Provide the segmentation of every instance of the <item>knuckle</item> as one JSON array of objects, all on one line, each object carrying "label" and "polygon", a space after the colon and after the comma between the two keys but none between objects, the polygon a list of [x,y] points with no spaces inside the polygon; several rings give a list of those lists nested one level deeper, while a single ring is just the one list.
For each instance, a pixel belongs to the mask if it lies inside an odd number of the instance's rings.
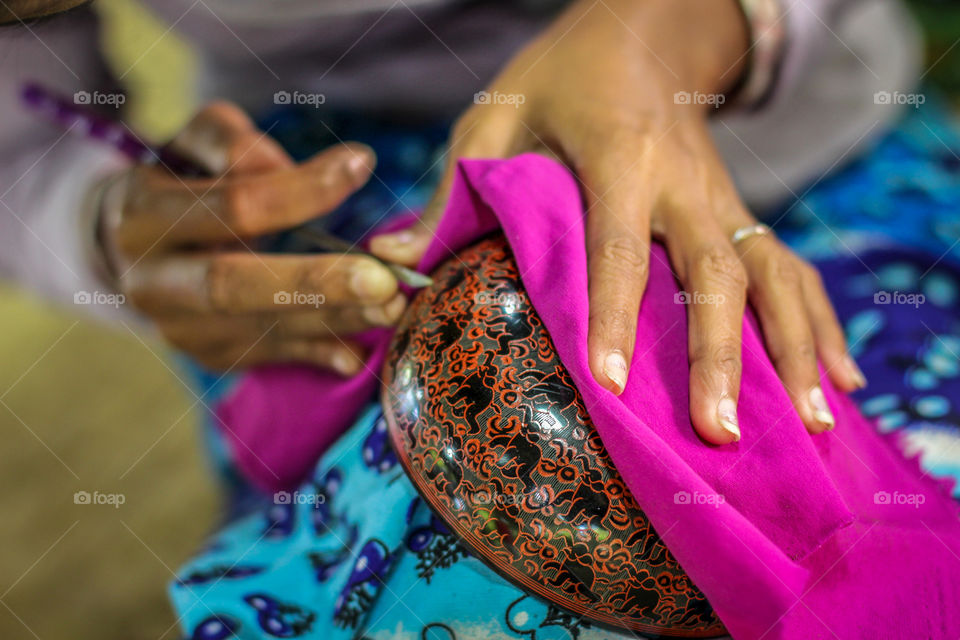
[{"label": "knuckle", "polygon": [[692,267],[693,271],[705,279],[727,285],[742,291],[746,289],[748,282],[747,272],[741,261],[731,248],[717,244],[713,244],[702,247],[695,252]]},{"label": "knuckle", "polygon": [[819,270],[808,262],[797,259],[798,269],[804,281],[816,287],[823,288],[823,281],[822,276]]},{"label": "knuckle", "polygon": [[205,297],[210,307],[216,310],[227,310],[230,291],[230,283],[232,279],[233,268],[229,260],[225,258],[211,260],[208,264],[204,277]]},{"label": "knuckle", "polygon": [[[247,180],[232,180],[225,183],[221,189],[222,206],[220,207],[223,218],[223,223],[240,236],[254,235],[259,231],[253,226],[251,214],[257,192],[257,183]],[[210,207],[215,211],[216,207]]]},{"label": "knuckle", "polygon": [[800,362],[812,367],[816,365],[816,350],[814,342],[811,340],[802,340],[794,349],[795,358]]},{"label": "knuckle", "polygon": [[645,274],[649,266],[649,256],[642,243],[635,238],[627,236],[608,238],[600,242],[595,252],[594,259],[598,261],[598,265],[601,269],[622,272],[628,274]]},{"label": "knuckle", "polygon": [[637,317],[636,311],[632,312],[621,306],[590,315],[589,321],[594,333],[607,340],[614,340],[629,336],[633,333]]},{"label": "knuckle", "polygon": [[795,342],[789,343],[772,353],[772,359],[776,367],[780,369],[784,367],[796,367],[808,370],[815,370],[816,364],[816,349],[812,340],[803,339]]},{"label": "knuckle", "polygon": [[332,264],[325,261],[307,262],[298,268],[295,275],[295,282],[297,290],[327,295],[331,278],[335,281],[348,279],[354,271],[350,268],[354,263],[350,257],[335,257]]},{"label": "knuckle", "polygon": [[767,281],[775,284],[780,287],[788,288],[791,290],[798,290],[801,285],[801,273],[796,260],[788,253],[784,251],[774,251],[767,258],[765,262],[765,273]]},{"label": "knuckle", "polygon": [[240,160],[252,150],[260,140],[260,135],[252,131],[251,132],[241,133],[226,143],[226,155],[229,167]]},{"label": "knuckle", "polygon": [[741,365],[741,353],[738,341],[731,339],[725,339],[713,344],[704,345],[700,350],[692,354],[692,360],[702,365],[706,365],[726,376],[735,377],[739,376]]}]

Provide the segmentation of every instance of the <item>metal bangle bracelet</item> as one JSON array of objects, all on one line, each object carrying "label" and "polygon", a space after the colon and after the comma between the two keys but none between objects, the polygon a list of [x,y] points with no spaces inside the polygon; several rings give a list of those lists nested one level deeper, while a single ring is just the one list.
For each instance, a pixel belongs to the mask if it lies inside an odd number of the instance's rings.
[{"label": "metal bangle bracelet", "polygon": [[749,57],[746,73],[734,97],[734,102],[750,110],[760,108],[770,96],[773,91],[787,47],[789,34],[784,18],[785,12],[783,0],[738,0],[749,28],[750,46],[747,53]]}]

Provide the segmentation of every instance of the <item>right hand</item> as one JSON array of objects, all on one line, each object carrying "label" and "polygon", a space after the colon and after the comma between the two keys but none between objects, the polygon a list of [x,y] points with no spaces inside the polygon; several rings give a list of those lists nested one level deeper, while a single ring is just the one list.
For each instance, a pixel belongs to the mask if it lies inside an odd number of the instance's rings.
[{"label": "right hand", "polygon": [[[391,272],[375,260],[363,256],[332,254],[302,255],[257,253],[251,246],[258,236],[287,229],[330,212],[369,180],[375,161],[374,152],[364,145],[348,143],[332,147],[297,165],[274,140],[257,130],[249,118],[232,103],[213,103],[202,110],[173,141],[173,149],[207,167],[213,178],[181,178],[157,166],[136,166],[113,183],[104,195],[99,228],[101,246],[122,291],[132,303],[152,319],[167,340],[213,370],[227,370],[274,362],[303,362],[352,376],[364,365],[362,348],[341,336],[395,323],[406,305]],[[302,294],[293,301],[281,293]]]}]

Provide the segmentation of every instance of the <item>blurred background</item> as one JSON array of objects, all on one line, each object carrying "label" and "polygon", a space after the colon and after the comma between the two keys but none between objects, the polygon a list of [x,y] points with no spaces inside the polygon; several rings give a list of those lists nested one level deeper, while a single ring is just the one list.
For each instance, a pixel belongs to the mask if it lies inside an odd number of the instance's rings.
[{"label": "blurred background", "polygon": [[[31,638],[28,628],[40,638],[160,639],[182,637],[166,600],[165,587],[178,567],[212,529],[218,511],[213,477],[207,468],[198,434],[203,409],[169,351],[159,342],[120,327],[105,327],[71,310],[52,307],[12,287],[0,286],[0,484],[0,512],[6,514],[0,535],[0,639]],[[98,0],[94,5],[103,18],[105,43],[110,63],[133,69],[125,80],[130,101],[128,117],[153,138],[164,139],[184,124],[194,109],[191,55],[179,39],[132,0]],[[76,502],[75,492],[123,496],[121,505]]]},{"label": "blurred background", "polygon": [[[179,630],[166,602],[165,584],[216,523],[217,489],[204,457],[199,432],[204,409],[172,354],[160,343],[126,328],[105,328],[70,310],[53,308],[9,286],[0,286],[0,442],[0,486],[0,512],[5,515],[0,537],[0,638],[22,638],[28,626],[40,638],[158,639],[179,637]],[[105,51],[112,65],[133,71],[124,77],[128,123],[153,138],[162,141],[182,126],[196,107],[192,94],[194,58],[181,41],[134,0],[99,0],[93,5],[103,18]],[[914,0],[910,3],[926,32],[929,75],[924,79],[954,97],[960,94],[960,4],[946,1]],[[83,504],[83,492],[109,495],[124,504]]]}]

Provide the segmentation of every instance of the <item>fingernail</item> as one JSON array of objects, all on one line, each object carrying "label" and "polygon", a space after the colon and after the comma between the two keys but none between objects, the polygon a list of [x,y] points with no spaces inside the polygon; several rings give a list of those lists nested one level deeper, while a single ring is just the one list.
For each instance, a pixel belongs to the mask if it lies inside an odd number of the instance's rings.
[{"label": "fingernail", "polygon": [[347,162],[348,169],[352,174],[365,176],[370,170],[369,158],[365,155],[360,153],[355,153],[350,156]]},{"label": "fingernail", "polygon": [[624,390],[627,378],[627,365],[623,355],[619,350],[614,350],[607,354],[604,362],[603,373],[615,384],[618,389],[618,394]]},{"label": "fingernail", "polygon": [[814,418],[829,429],[833,429],[835,425],[835,419],[827,403],[826,399],[820,386],[815,386],[809,393],[809,400],[813,413]]},{"label": "fingernail", "polygon": [[352,292],[361,299],[382,300],[390,296],[395,292],[397,287],[395,279],[388,270],[376,264],[371,264],[364,262],[354,266],[350,278],[349,285]]},{"label": "fingernail", "polygon": [[384,306],[385,313],[389,321],[392,323],[396,322],[401,316],[406,307],[407,301],[406,297],[402,293],[396,295],[393,299]]},{"label": "fingernail", "polygon": [[403,245],[407,245],[413,242],[415,235],[412,231],[404,230],[399,232],[383,236],[381,237],[396,246]]},{"label": "fingernail", "polygon": [[362,313],[363,317],[368,323],[374,326],[388,326],[390,323],[383,307],[364,307]]},{"label": "fingernail", "polygon": [[734,441],[739,441],[741,437],[741,433],[738,424],[737,409],[735,400],[725,396],[718,402],[717,413],[718,422],[723,429],[734,436]]},{"label": "fingernail", "polygon": [[331,358],[331,366],[339,373],[343,375],[351,375],[357,371],[356,361],[350,353],[343,351],[336,351]]},{"label": "fingernail", "polygon": [[402,294],[398,294],[389,302],[382,306],[364,307],[362,311],[363,318],[372,325],[379,326],[392,326],[399,318],[405,306],[406,301]]},{"label": "fingernail", "polygon": [[862,371],[852,357],[848,356],[845,359],[846,365],[858,388],[863,390],[867,385],[867,381]]},{"label": "fingernail", "polygon": [[371,239],[370,246],[371,250],[377,254],[388,254],[388,259],[396,259],[395,252],[403,252],[411,246],[415,237],[414,233],[408,230],[405,230],[394,233],[384,234],[376,236]]}]

